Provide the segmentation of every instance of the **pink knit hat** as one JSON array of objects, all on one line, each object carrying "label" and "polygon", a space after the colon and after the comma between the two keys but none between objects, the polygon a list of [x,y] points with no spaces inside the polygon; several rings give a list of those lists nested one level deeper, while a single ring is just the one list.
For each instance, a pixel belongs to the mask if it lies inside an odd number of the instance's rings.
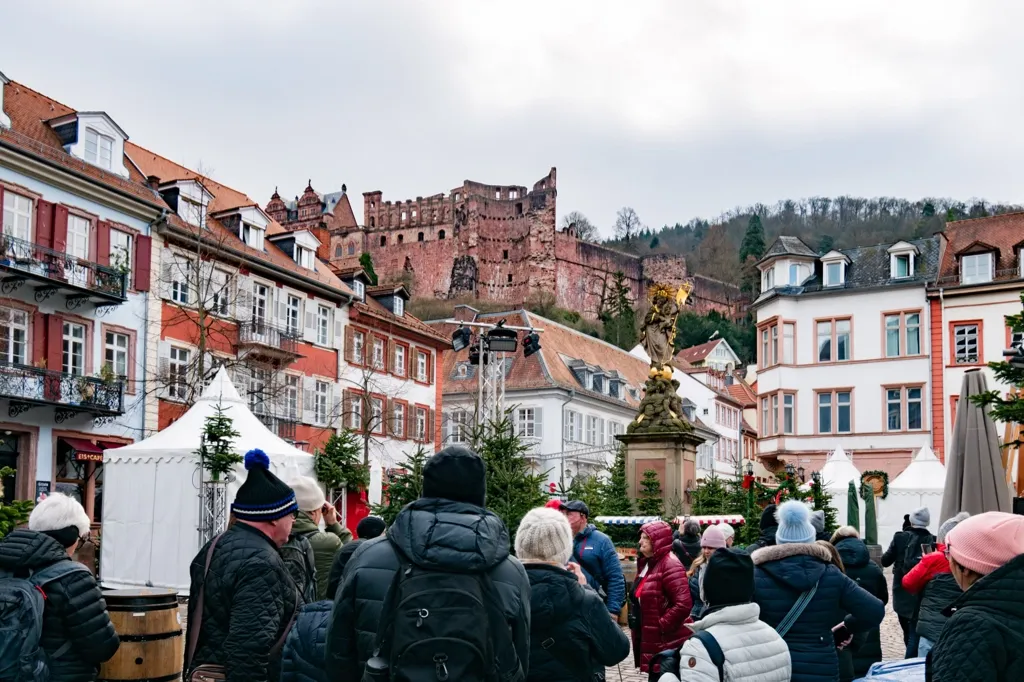
[{"label": "pink knit hat", "polygon": [[1000,512],[987,512],[967,519],[961,522],[947,535],[946,540],[950,553],[958,564],[981,575],[988,575],[1017,556],[1024,553],[1024,516]]},{"label": "pink knit hat", "polygon": [[700,543],[702,548],[710,548],[717,549],[726,547],[726,539],[723,533],[718,527],[711,525],[703,532]]}]

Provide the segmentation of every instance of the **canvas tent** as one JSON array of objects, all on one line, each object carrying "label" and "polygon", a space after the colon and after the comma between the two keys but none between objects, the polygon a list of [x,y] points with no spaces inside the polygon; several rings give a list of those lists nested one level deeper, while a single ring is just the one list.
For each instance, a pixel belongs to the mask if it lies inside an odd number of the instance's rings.
[{"label": "canvas tent", "polygon": [[[234,429],[242,435],[234,442],[239,455],[253,448],[260,448],[269,456],[273,473],[286,482],[300,475],[313,475],[313,457],[287,443],[268,430],[250,410],[231,382],[226,371],[221,367],[201,397],[181,418],[150,438],[124,447],[106,450],[104,454],[104,500],[102,524],[101,574],[104,587],[121,590],[149,586],[187,592],[189,588],[189,565],[199,549],[199,467],[195,455],[207,416],[213,414],[218,404],[233,421]],[[234,481],[227,483],[228,504],[247,475],[242,465],[238,465]]]},{"label": "canvas tent", "polygon": [[851,479],[859,490],[861,474],[842,447],[838,448],[830,454],[820,472],[822,483],[825,489],[832,497],[832,505],[837,511],[837,522],[841,525],[847,525],[848,485]]},{"label": "canvas tent", "polygon": [[887,547],[895,533],[902,529],[903,516],[922,506],[927,507],[931,514],[931,523],[929,529],[933,534],[937,532],[938,527],[945,519],[940,518],[946,474],[945,466],[936,456],[930,447],[924,445],[904,471],[890,483],[888,499],[878,499],[878,538],[883,547]]}]

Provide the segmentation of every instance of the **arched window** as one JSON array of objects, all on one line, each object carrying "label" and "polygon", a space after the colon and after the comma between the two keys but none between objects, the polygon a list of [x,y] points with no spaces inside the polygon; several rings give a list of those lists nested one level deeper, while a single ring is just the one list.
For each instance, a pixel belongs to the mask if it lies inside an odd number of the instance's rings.
[{"label": "arched window", "polygon": [[418,234],[417,241],[419,242],[423,242],[424,240],[424,234],[423,232],[419,232]]},{"label": "arched window", "polygon": [[404,235],[400,234],[397,237],[397,243],[402,244],[404,241]]},{"label": "arched window", "polygon": [[441,229],[438,233],[438,239],[440,240],[444,240],[446,236],[445,230]]},{"label": "arched window", "polygon": [[348,246],[348,255],[350,256],[354,255],[355,251],[355,244],[353,243],[349,243]]},{"label": "arched window", "polygon": [[375,217],[370,217],[369,222],[370,228],[375,227]]},{"label": "arched window", "polygon": [[343,248],[340,244],[336,246],[335,253],[335,258],[339,258],[342,257],[343,252]]},{"label": "arched window", "polygon": [[380,246],[382,247],[386,246],[387,242],[386,236],[381,236],[380,239]]}]

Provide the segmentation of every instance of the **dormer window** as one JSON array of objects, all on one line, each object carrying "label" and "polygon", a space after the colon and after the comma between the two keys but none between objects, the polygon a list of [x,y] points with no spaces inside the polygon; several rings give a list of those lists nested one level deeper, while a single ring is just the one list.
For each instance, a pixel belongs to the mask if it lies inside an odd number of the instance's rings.
[{"label": "dormer window", "polygon": [[106,169],[111,169],[113,154],[114,141],[112,137],[102,134],[91,128],[87,128],[85,136],[85,160],[88,162]]},{"label": "dormer window", "polygon": [[399,296],[394,296],[394,305],[393,307],[395,315],[400,317],[404,315],[404,299]]},{"label": "dormer window", "polygon": [[913,254],[895,254],[892,256],[891,269],[891,275],[893,279],[900,279],[910,277],[913,270],[912,264],[913,262]]},{"label": "dormer window", "polygon": [[769,291],[775,287],[774,278],[774,267],[772,267],[766,270],[765,270],[763,274],[762,291],[765,292]]},{"label": "dormer window", "polygon": [[264,249],[264,239],[265,231],[253,225],[243,222],[241,229],[241,238],[244,243],[252,248],[261,251]]},{"label": "dormer window", "polygon": [[309,270],[315,270],[314,261],[314,253],[312,250],[298,246],[296,246],[296,262],[302,267]]},{"label": "dormer window", "polygon": [[186,197],[179,196],[178,215],[188,223],[202,228],[206,228],[206,207],[201,203]]},{"label": "dormer window", "polygon": [[598,393],[604,393],[604,376],[596,374],[592,378],[591,389]]},{"label": "dormer window", "polygon": [[800,284],[800,268],[798,264],[789,264],[789,284],[792,286],[796,286]]},{"label": "dormer window", "polygon": [[831,287],[841,285],[843,281],[842,263],[837,262],[825,264],[825,286]]},{"label": "dormer window", "polygon": [[362,301],[365,297],[365,286],[363,282],[359,280],[355,280],[351,283],[351,287],[355,295]]},{"label": "dormer window", "polygon": [[961,258],[960,268],[961,272],[961,284],[974,284],[991,282],[993,279],[993,254],[990,252],[964,255]]}]

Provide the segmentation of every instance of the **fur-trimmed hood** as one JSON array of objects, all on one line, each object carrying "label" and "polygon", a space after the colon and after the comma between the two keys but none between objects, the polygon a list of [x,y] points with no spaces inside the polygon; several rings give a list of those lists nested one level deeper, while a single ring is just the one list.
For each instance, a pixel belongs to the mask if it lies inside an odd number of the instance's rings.
[{"label": "fur-trimmed hood", "polygon": [[818,582],[831,564],[831,554],[827,549],[816,544],[793,543],[762,548],[755,551],[751,556],[757,570],[766,573],[776,582],[801,592],[808,590]]}]

